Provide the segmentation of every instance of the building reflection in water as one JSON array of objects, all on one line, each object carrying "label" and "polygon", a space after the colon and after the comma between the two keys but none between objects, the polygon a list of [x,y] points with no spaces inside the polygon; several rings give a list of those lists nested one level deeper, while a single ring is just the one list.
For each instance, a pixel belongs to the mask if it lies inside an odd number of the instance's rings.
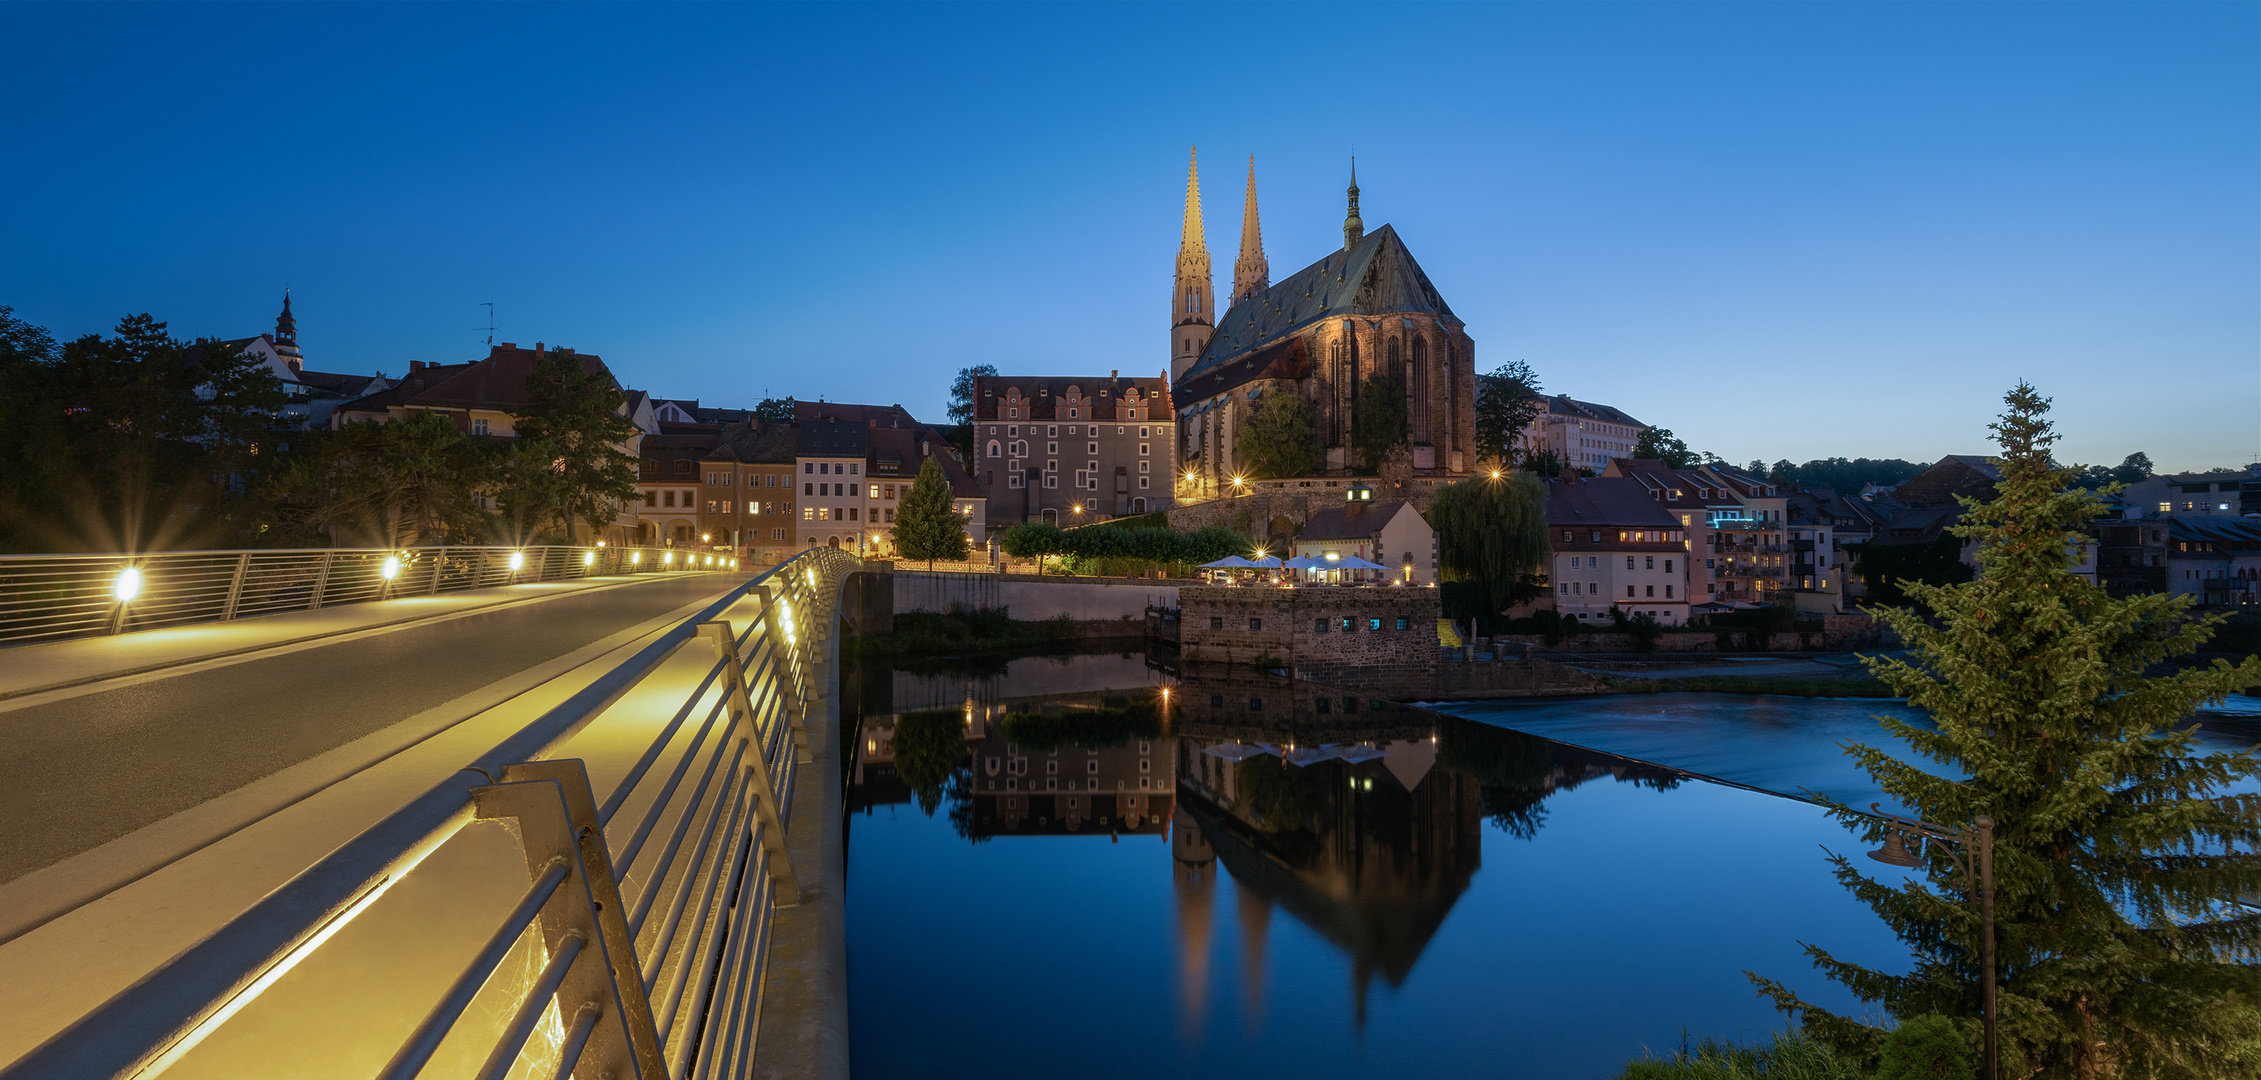
[{"label": "building reflection in water", "polygon": [[[1546,798],[1600,777],[1670,788],[1680,773],[1493,727],[1241,668],[1169,678],[1148,670],[1149,686],[1133,690],[1041,692],[1027,680],[995,676],[951,685],[865,683],[850,810],[915,801],[930,815],[946,804],[959,835],[975,843],[1016,836],[1164,839],[1170,851],[1185,1036],[1196,1039],[1208,1014],[1219,870],[1233,881],[1245,1023],[1251,1030],[1263,1022],[1268,938],[1275,909],[1303,924],[1349,958],[1350,994],[1362,1025],[1373,978],[1400,988],[1480,867],[1484,821],[1527,839],[1543,826]],[[898,714],[878,711],[908,697],[920,708]],[[1001,696],[1024,686],[1040,693]]]}]

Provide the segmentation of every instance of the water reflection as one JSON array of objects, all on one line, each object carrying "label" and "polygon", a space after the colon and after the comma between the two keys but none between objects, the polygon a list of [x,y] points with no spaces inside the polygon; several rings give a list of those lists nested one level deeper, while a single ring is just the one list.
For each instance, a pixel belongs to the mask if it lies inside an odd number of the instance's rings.
[{"label": "water reflection", "polygon": [[1484,724],[1248,670],[1168,673],[1137,656],[1112,656],[1058,681],[1058,660],[1018,661],[978,673],[881,671],[859,673],[861,719],[849,807],[854,814],[913,804],[928,817],[942,812],[960,838],[975,845],[1001,838],[1082,837],[1092,841],[1158,836],[1168,841],[1182,1029],[1198,1033],[1208,1012],[1218,890],[1229,879],[1240,947],[1241,1014],[1261,1023],[1268,978],[1266,958],[1274,913],[1283,913],[1347,959],[1351,1017],[1363,1027],[1373,979],[1401,988],[1482,866],[1484,822],[1526,841],[1544,826],[1548,799],[1599,779],[1669,791],[1689,774]]}]

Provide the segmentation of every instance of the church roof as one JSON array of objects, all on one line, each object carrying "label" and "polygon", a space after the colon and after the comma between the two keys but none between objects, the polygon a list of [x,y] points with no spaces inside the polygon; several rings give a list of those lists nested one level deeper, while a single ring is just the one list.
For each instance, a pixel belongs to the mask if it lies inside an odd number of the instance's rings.
[{"label": "church roof", "polygon": [[1347,252],[1338,250],[1245,301],[1234,304],[1225,312],[1206,350],[1184,376],[1186,381],[1315,322],[1341,316],[1377,316],[1406,312],[1429,313],[1454,324],[1459,322],[1389,224],[1367,234]]}]

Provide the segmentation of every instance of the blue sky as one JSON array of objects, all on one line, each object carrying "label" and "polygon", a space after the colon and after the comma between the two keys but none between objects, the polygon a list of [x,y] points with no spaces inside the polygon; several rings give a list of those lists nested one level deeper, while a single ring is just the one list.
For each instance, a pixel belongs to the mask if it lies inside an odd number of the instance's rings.
[{"label": "blue sky", "polygon": [[2067,459],[2112,462],[2139,448],[2168,468],[2241,464],[2261,450],[2261,7],[2252,4],[1263,6],[166,6],[0,5],[0,148],[0,303],[66,337],[148,310],[185,335],[265,330],[289,281],[307,356],[323,370],[387,370],[483,355],[484,301],[495,302],[500,339],[600,352],[632,386],[734,406],[771,394],[899,403],[938,420],[955,369],[1156,374],[1166,367],[1168,298],[1188,145],[1200,144],[1218,287],[1229,285],[1246,157],[1253,153],[1275,279],[1339,246],[1346,160],[1355,144],[1367,224],[1394,223],[1476,340],[1479,368],[1526,358],[1549,390],[1613,404],[1733,460],[1981,452],[2002,392],[2022,375],[2056,398]]}]

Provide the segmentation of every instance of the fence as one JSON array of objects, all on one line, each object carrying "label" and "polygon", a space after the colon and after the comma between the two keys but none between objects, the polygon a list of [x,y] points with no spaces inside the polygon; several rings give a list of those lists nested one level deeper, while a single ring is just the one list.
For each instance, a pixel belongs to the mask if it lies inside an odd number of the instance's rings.
[{"label": "fence", "polygon": [[0,555],[0,642],[45,640],[232,619],[405,596],[424,595],[510,584],[608,575],[736,568],[736,560],[708,553],[663,548],[538,546],[516,547],[463,546],[396,549],[280,549],[96,555]]},{"label": "fence", "polygon": [[[748,1075],[754,1051],[770,925],[776,907],[797,904],[801,892],[784,841],[798,765],[808,760],[807,708],[853,556],[819,547],[766,572],[670,629],[294,877],[205,938],[1,1071],[0,1078],[124,1078],[187,1065],[189,1074],[250,1075],[261,1071],[211,1048],[233,1019],[257,1014],[261,1031],[287,1031],[300,1044],[262,1049],[245,1060],[270,1063],[351,1054],[338,1044],[373,1043],[390,1057],[319,1062],[338,1074],[405,1080],[433,1067],[431,1075],[597,1077],[685,1080]],[[416,980],[360,977],[326,1029],[319,1015],[277,1024],[275,1010],[316,1010],[289,974],[343,951],[330,965],[353,973],[441,934],[422,912],[385,907],[388,894],[430,897],[433,888],[401,889],[468,832],[502,825],[524,853],[524,885],[505,884],[516,901],[495,924],[456,925],[458,939],[485,944],[433,960],[436,999],[393,1000]],[[414,933],[376,941],[351,925],[401,926]],[[322,1035],[353,1024],[354,1040]]]}]

